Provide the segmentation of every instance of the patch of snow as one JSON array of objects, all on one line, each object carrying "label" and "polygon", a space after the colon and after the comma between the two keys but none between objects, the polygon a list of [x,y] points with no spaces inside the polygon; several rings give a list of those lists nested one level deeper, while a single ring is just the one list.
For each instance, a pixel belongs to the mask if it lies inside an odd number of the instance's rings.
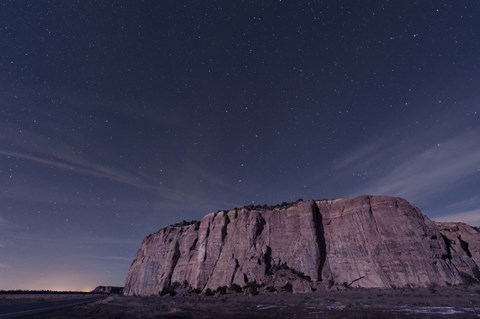
[{"label": "patch of snow", "polygon": [[392,310],[393,311],[402,312],[406,312],[412,314],[430,314],[445,315],[449,315],[465,313],[465,309],[459,310],[458,310],[453,307],[422,307],[408,308],[404,306],[402,306]]},{"label": "patch of snow", "polygon": [[272,308],[279,308],[280,306],[280,308],[283,306],[274,305],[270,305],[258,304],[257,306],[257,310],[264,310]]}]

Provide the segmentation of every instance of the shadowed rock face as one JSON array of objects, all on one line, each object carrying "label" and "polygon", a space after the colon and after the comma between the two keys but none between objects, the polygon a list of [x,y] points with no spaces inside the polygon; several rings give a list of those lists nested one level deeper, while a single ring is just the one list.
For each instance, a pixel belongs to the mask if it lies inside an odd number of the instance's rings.
[{"label": "shadowed rock face", "polygon": [[[477,228],[475,228],[463,223],[445,222],[436,222],[437,226],[442,234],[449,253],[448,257],[463,278],[468,283],[472,283],[477,282],[473,279],[475,278],[480,279],[480,234]],[[473,270],[474,278],[472,279],[469,271]]]},{"label": "shadowed rock face", "polygon": [[124,293],[128,295],[157,295],[177,282],[202,290],[235,284],[242,286],[252,282],[282,288],[289,281],[294,292],[306,292],[321,286],[340,285],[358,287],[424,287],[434,284],[439,286],[460,284],[480,280],[480,233],[466,224],[434,223],[406,201],[399,198],[379,196],[362,196],[352,199],[302,201],[277,207],[249,207],[208,214],[198,222],[178,224],[164,228],[145,238],[131,265],[127,276]]}]

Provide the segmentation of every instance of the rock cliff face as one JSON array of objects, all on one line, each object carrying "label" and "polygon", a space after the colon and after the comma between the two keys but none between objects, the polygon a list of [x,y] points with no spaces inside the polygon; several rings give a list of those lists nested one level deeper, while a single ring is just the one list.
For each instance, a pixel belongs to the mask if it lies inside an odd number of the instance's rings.
[{"label": "rock cliff face", "polygon": [[363,196],[352,199],[301,201],[275,207],[247,207],[208,214],[200,221],[169,226],[145,238],[131,265],[127,276],[124,293],[128,295],[149,295],[162,293],[178,283],[200,290],[213,289],[234,284],[242,287],[253,283],[273,289],[289,288],[295,292],[307,292],[322,286],[331,287],[335,285],[358,287],[423,287],[431,285],[452,285],[480,281],[480,233],[469,225],[454,223],[434,223],[404,199],[379,196]]},{"label": "rock cliff face", "polygon": [[473,280],[469,277],[471,269],[475,278],[480,279],[480,232],[475,228],[463,223],[441,222],[436,222],[437,225],[442,235],[446,245],[448,254],[447,256],[457,270],[458,270],[464,281],[468,283],[477,281]]}]

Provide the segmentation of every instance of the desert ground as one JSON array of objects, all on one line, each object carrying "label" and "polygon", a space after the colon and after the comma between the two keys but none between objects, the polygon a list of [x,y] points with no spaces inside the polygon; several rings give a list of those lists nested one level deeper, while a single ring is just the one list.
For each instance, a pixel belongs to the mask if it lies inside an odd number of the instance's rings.
[{"label": "desert ground", "polygon": [[25,317],[31,319],[89,318],[93,319],[108,318],[122,319],[145,318],[324,318],[328,319],[349,318],[446,318],[458,319],[480,318],[480,284],[471,286],[419,289],[349,289],[321,291],[306,294],[272,293],[263,292],[255,296],[232,293],[212,295],[194,294],[170,296],[137,297],[112,295],[93,303]]}]

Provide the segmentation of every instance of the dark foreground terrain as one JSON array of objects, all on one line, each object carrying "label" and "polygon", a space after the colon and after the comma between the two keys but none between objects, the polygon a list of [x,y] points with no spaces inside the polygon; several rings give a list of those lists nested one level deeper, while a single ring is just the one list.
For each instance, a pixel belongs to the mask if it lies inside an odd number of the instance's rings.
[{"label": "dark foreground terrain", "polygon": [[65,293],[17,293],[12,294],[4,293],[0,294],[0,319],[7,318],[23,318],[30,314],[36,314],[42,312],[61,309],[83,304],[94,302],[102,299],[106,296],[97,294]]},{"label": "dark foreground terrain", "polygon": [[334,291],[325,291],[306,294],[272,294],[264,293],[254,296],[233,293],[229,294],[209,296],[192,294],[187,296],[140,297],[110,296],[103,300],[88,304],[76,306],[66,309],[24,317],[29,319],[38,318],[58,319],[63,318],[112,318],[119,319],[142,318],[328,318],[463,318],[480,318],[480,286],[475,286],[420,289],[396,289],[392,290],[370,289],[349,289]]}]

